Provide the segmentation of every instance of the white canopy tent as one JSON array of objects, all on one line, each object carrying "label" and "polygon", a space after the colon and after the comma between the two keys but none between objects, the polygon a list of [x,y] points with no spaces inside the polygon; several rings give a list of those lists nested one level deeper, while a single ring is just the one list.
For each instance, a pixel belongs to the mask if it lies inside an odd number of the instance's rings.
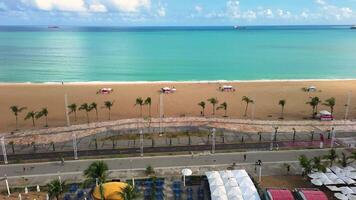
[{"label": "white canopy tent", "polygon": [[254,184],[250,178],[245,170],[235,170],[231,171],[227,170],[225,171],[221,171],[205,172],[208,179],[211,193],[211,200],[221,200],[225,199],[230,200],[260,200],[260,198],[256,188]]}]

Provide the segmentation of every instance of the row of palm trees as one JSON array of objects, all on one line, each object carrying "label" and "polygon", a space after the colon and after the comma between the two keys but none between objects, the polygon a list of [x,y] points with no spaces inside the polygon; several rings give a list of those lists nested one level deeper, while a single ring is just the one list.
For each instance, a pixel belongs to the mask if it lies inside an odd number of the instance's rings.
[{"label": "row of palm trees", "polygon": [[[87,103],[84,103],[79,106],[74,103],[68,106],[69,110],[69,114],[74,114],[75,121],[77,121],[77,111],[85,111],[86,113],[87,122],[89,123],[89,113],[94,109],[96,113],[96,119],[98,122],[98,106],[96,102],[92,102],[91,104]],[[318,106],[321,104],[330,108],[331,114],[333,114],[336,101],[337,100],[333,97],[326,99],[323,104],[319,97],[315,96],[316,97],[310,97],[310,100],[305,103],[312,107],[312,116],[314,119],[318,111]],[[29,111],[26,116],[24,120],[32,119],[33,126],[35,126],[35,119],[38,119],[42,117],[45,117],[46,122],[45,126],[48,127],[48,108],[41,108],[43,109],[37,112],[33,111]],[[134,106],[139,106],[140,112],[140,116],[143,117],[143,107],[148,105],[148,114],[151,118],[151,112],[152,100],[150,96],[145,99],[141,97],[136,98]],[[215,115],[215,110],[224,110],[224,115],[226,118],[227,114],[228,106],[227,102],[223,102],[217,107],[219,101],[215,96],[206,100],[212,105],[212,115]],[[11,110],[15,116],[16,122],[16,131],[18,128],[18,114],[27,109],[26,107],[20,107],[15,105],[10,107],[10,111]],[[254,100],[247,96],[242,96],[242,102],[245,102],[246,106],[245,105],[244,115],[246,118],[249,105],[254,104]],[[101,108],[108,109],[108,120],[112,119],[111,118],[111,110],[114,105],[114,101],[105,101]],[[281,114],[280,119],[284,119],[284,109],[287,103],[285,99],[281,99],[278,103],[281,107]],[[206,101],[202,101],[197,104],[201,107],[201,115],[204,116],[205,115]]]},{"label": "row of palm trees", "polygon": [[[84,169],[84,174],[85,180],[83,184],[83,187],[87,187],[91,185],[95,184],[100,187],[99,188],[100,194],[102,200],[105,200],[104,193],[104,189],[103,184],[107,181],[108,173],[108,166],[105,162],[101,161],[96,161],[92,163],[91,163],[85,171]],[[61,181],[58,179],[56,179],[47,184],[47,185],[49,197],[52,199],[57,198],[55,199],[60,200],[65,190],[63,189],[67,186],[66,185],[65,181]],[[139,194],[137,189],[133,186],[129,184],[118,194],[122,197],[123,200],[134,200],[139,199],[140,194]]]},{"label": "row of palm trees", "polygon": [[[29,111],[26,115],[24,119],[24,120],[28,120],[31,119],[32,121],[33,126],[35,127],[35,119],[39,119],[40,118],[45,117],[45,127],[48,127],[48,113],[49,113],[47,108],[45,107],[38,111]],[[18,128],[18,114],[27,109],[27,107],[21,107],[14,105],[15,106],[11,106],[10,109],[13,113],[15,115],[16,123],[16,131]]]},{"label": "row of palm trees", "polygon": [[[326,155],[322,156],[316,156],[312,158],[308,158],[304,155],[299,156],[298,160],[299,160],[300,165],[303,169],[303,175],[305,175],[309,174],[313,171],[317,171],[326,172],[326,168],[328,165],[326,164],[329,164],[329,166],[333,166],[334,163],[337,162],[343,166],[341,167],[345,167],[355,161],[356,161],[356,152],[352,152],[350,156],[347,156],[343,151],[340,157],[335,150],[336,149],[331,149]],[[325,163],[321,160],[326,159],[328,163]]]},{"label": "row of palm trees", "polygon": [[[324,103],[323,104],[319,97],[310,97],[310,101],[309,101],[305,103],[309,105],[312,107],[313,114],[312,116],[314,119],[318,111],[318,105],[321,104],[330,108],[331,114],[333,114],[335,105],[336,105],[336,99],[333,97],[326,99]],[[226,117],[227,109],[227,103],[223,102],[220,106],[216,108],[216,106],[219,102],[217,98],[212,97],[206,100],[212,105],[213,109],[212,115],[215,115],[215,110],[224,109],[225,111],[225,115]],[[249,105],[250,104],[254,104],[254,100],[247,96],[243,96],[242,98],[242,102],[245,102],[246,106],[245,105],[244,115],[246,118]],[[278,101],[278,105],[282,106],[281,107],[281,114],[280,119],[284,119],[284,111],[287,101],[284,99],[282,99]],[[201,115],[204,116],[205,114],[206,102],[202,101],[197,104],[201,107]]]},{"label": "row of palm trees", "polygon": [[139,106],[140,110],[140,115],[142,118],[143,114],[143,106],[147,105],[148,107],[149,117],[151,117],[151,109],[152,101],[151,97],[147,97],[144,101],[142,97],[137,97],[139,98],[136,98],[134,106]]},{"label": "row of palm trees", "polygon": [[316,97],[310,97],[310,101],[306,102],[306,104],[310,105],[312,108],[312,118],[315,118],[318,111],[318,105],[322,103],[322,105],[327,106],[330,108],[330,111],[332,115],[334,111],[334,107],[336,104],[336,99],[333,97],[330,98],[325,100],[325,101],[323,104],[322,102],[319,97],[315,96]]},{"label": "row of palm trees", "polygon": [[[77,111],[85,111],[86,113],[87,120],[88,124],[90,122],[89,117],[89,113],[93,110],[95,110],[96,114],[96,119],[98,122],[98,107],[97,103],[93,102],[91,104],[85,103],[81,104],[78,108],[77,104],[74,103],[69,105],[68,107],[69,109],[69,113],[67,114],[74,114],[75,121],[77,121]],[[108,109],[108,118],[110,121],[111,115],[111,110],[113,106],[115,101],[105,101],[102,107],[102,108],[107,109]]]}]

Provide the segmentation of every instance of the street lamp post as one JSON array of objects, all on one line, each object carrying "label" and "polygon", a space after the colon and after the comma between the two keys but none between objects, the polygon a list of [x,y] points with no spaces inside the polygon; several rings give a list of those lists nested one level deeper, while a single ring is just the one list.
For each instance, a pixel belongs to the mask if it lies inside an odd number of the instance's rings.
[{"label": "street lamp post", "polygon": [[64,97],[65,99],[65,106],[66,118],[67,126],[70,126],[70,121],[68,107],[68,98],[66,93]]},{"label": "street lamp post", "polygon": [[346,103],[345,108],[345,115],[344,119],[347,120],[349,114],[349,110],[351,102],[352,93],[350,90],[348,93],[347,105]]},{"label": "street lamp post", "polygon": [[8,164],[7,155],[5,143],[5,138],[3,137],[1,137],[1,141],[2,151],[4,159],[4,163],[7,164]]},{"label": "street lamp post", "polygon": [[77,138],[75,133],[74,132],[72,136],[73,140],[73,144],[74,158],[76,161],[78,159],[77,148]]},{"label": "street lamp post", "polygon": [[132,186],[135,187],[135,181],[132,171],[132,159],[130,159],[130,172],[132,180]]},{"label": "street lamp post", "polygon": [[140,130],[140,156],[143,157],[143,132],[144,131]]},{"label": "street lamp post", "polygon": [[6,173],[4,176],[5,178],[5,182],[7,190],[8,196],[12,195],[11,194],[8,181]]},{"label": "street lamp post", "polygon": [[214,127],[212,130],[212,154],[215,154],[215,148],[216,134],[216,130]]},{"label": "street lamp post", "polygon": [[330,147],[333,148],[334,146],[336,135],[336,133],[334,127],[333,127],[331,131],[331,142]]},{"label": "street lamp post", "polygon": [[296,130],[297,129],[293,128],[293,144],[295,142],[296,134]]}]

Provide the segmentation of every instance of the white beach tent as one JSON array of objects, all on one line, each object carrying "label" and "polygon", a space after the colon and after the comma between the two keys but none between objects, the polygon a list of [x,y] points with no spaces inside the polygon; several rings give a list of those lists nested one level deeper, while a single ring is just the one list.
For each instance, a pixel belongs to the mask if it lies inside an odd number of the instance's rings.
[{"label": "white beach tent", "polygon": [[335,193],[334,195],[337,199],[342,200],[348,200],[348,197],[343,194],[339,193]]},{"label": "white beach tent", "polygon": [[319,179],[312,179],[311,182],[312,184],[318,186],[322,186],[323,184],[321,180]]},{"label": "white beach tent", "polygon": [[354,194],[354,192],[351,188],[347,187],[341,187],[339,188],[342,194],[349,195],[350,194]]}]

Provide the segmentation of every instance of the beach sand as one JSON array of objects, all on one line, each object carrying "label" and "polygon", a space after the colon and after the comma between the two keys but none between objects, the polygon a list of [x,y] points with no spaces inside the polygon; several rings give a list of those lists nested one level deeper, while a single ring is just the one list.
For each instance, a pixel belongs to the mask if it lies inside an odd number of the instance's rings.
[{"label": "beach sand", "polygon": [[[68,104],[75,103],[79,106],[83,103],[97,102],[98,106],[99,121],[108,120],[108,111],[102,107],[105,100],[116,100],[111,112],[111,120],[140,117],[140,108],[134,106],[136,97],[152,97],[152,116],[159,116],[159,102],[160,96],[159,89],[165,86],[174,87],[178,90],[173,94],[167,94],[163,96],[165,116],[199,116],[201,109],[197,104],[201,101],[206,101],[206,116],[212,116],[212,106],[206,100],[211,97],[217,97],[220,103],[227,102],[228,106],[227,116],[233,118],[276,119],[280,118],[281,107],[277,104],[281,98],[286,100],[284,120],[303,120],[311,117],[312,109],[306,103],[311,96],[319,96],[323,102],[326,98],[336,97],[335,115],[336,119],[343,119],[349,91],[356,95],[356,80],[332,80],[328,81],[272,81],[238,82],[209,82],[193,83],[189,82],[153,83],[86,83],[42,84],[0,84],[0,132],[15,130],[15,117],[8,107],[13,105],[26,106],[28,109],[19,114],[19,129],[33,128],[31,120],[23,120],[28,111],[39,111],[43,106],[49,109],[48,122],[50,127],[66,125],[64,95],[68,94]],[[248,116],[244,118],[245,103],[241,101],[242,96],[247,96],[255,100],[255,105],[249,105]],[[72,124],[86,123],[86,115],[84,111],[77,111],[78,120],[74,123],[74,115],[70,115]],[[95,93],[102,87],[110,87],[115,90],[111,95],[100,95]],[[217,89],[224,84],[232,85],[236,88],[236,92],[221,92]],[[355,117],[356,96],[351,101],[349,118]],[[312,86],[316,86],[319,91],[311,93],[303,92],[301,88]],[[44,127],[44,118],[36,120],[36,128]],[[95,110],[89,114],[91,121],[96,121]],[[224,110],[217,110],[215,116],[224,116]],[[148,106],[144,106],[143,111],[144,116],[148,116]],[[318,110],[329,110],[327,106],[320,105]]]}]

